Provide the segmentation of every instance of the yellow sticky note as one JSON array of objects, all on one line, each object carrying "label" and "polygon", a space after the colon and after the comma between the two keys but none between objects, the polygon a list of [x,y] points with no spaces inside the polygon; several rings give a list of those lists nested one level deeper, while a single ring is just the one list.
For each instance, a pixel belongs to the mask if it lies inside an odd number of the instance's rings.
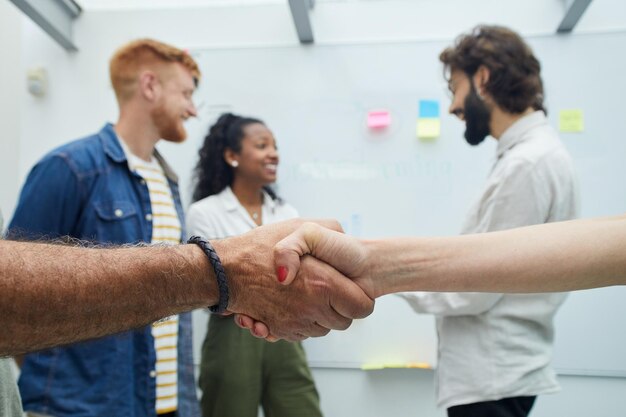
[{"label": "yellow sticky note", "polygon": [[383,369],[385,365],[381,364],[369,363],[371,364],[363,364],[361,367],[362,370],[374,370]]},{"label": "yellow sticky note", "polygon": [[584,124],[583,111],[579,109],[573,109],[569,110],[561,110],[559,113],[559,131],[564,132],[582,132],[584,129]]},{"label": "yellow sticky note", "polygon": [[407,364],[403,363],[385,363],[384,366],[386,368],[407,368]]},{"label": "yellow sticky note", "polygon": [[417,125],[417,137],[421,139],[432,139],[440,137],[441,127],[440,118],[419,118]]},{"label": "yellow sticky note", "polygon": [[433,369],[432,368],[430,365],[430,364],[423,362],[418,362],[416,363],[411,363],[407,364],[407,367],[410,368],[429,369]]}]

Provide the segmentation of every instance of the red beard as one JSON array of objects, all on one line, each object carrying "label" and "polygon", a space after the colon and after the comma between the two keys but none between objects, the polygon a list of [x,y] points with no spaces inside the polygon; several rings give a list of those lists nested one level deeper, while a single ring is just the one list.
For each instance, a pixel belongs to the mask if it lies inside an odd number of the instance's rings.
[{"label": "red beard", "polygon": [[174,117],[166,111],[165,106],[161,105],[152,110],[151,114],[153,122],[157,128],[158,131],[161,138],[167,141],[178,143],[185,141],[187,134],[180,117]]}]

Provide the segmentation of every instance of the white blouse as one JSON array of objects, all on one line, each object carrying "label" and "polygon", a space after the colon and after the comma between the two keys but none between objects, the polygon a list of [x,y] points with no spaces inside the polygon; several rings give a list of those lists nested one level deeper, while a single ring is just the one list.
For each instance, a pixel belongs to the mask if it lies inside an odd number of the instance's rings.
[{"label": "white blouse", "polygon": [[[247,211],[240,203],[230,187],[226,187],[223,191],[218,194],[210,196],[194,203],[189,208],[186,219],[188,235],[199,235],[208,239],[220,239],[245,233],[251,230],[257,226]],[[262,210],[262,224],[270,224],[298,217],[298,212],[291,205],[274,201],[268,194],[264,192]]]}]

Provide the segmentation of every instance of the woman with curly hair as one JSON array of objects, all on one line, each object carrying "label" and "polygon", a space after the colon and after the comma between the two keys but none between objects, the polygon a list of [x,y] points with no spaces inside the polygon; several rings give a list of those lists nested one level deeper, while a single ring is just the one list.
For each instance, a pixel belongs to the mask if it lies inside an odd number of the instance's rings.
[{"label": "woman with curly hair", "polygon": [[[279,158],[275,137],[261,120],[226,113],[222,115],[210,129],[199,152],[199,161],[195,169],[194,203],[190,207],[187,218],[188,232],[212,239],[221,238],[242,234],[258,226],[298,217],[297,211],[277,196],[270,186],[276,181]],[[246,330],[240,329],[231,318],[211,315],[208,332],[203,344],[199,385],[202,391],[201,407],[204,417],[257,417],[259,404],[263,407],[265,417],[321,416],[318,394],[301,344],[282,341],[271,343],[255,338]]]}]

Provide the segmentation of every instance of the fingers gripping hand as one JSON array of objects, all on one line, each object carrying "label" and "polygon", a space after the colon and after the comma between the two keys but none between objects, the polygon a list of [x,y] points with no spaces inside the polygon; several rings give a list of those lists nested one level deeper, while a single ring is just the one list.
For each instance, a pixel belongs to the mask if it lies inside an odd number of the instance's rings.
[{"label": "fingers gripping hand", "polygon": [[240,328],[249,330],[254,337],[266,339],[268,341],[273,342],[279,339],[274,336],[270,335],[269,330],[265,324],[256,321],[252,318],[244,314],[236,314],[234,317],[235,322]]},{"label": "fingers gripping hand", "polygon": [[[235,319],[239,326],[249,329],[255,336],[273,340],[280,338],[291,340],[300,340],[309,336],[323,336],[331,329],[345,329],[350,325],[351,319],[368,315],[373,310],[373,301],[352,281],[346,278],[332,267],[311,257],[299,257],[310,251],[309,246],[313,247],[313,252],[323,256],[336,250],[346,251],[338,257],[337,262],[345,271],[349,271],[355,276],[361,275],[360,270],[353,265],[364,265],[365,256],[358,257],[361,251],[336,238],[325,240],[326,227],[342,230],[336,221],[321,221],[319,246],[308,238],[315,230],[309,222],[300,232],[306,244],[299,246],[293,259],[295,267],[289,268],[296,279],[291,285],[280,285],[276,280],[276,263],[271,255],[275,244],[303,226],[302,219],[274,225],[261,227],[238,238],[233,238],[223,242],[223,253],[240,253],[230,259],[228,271],[237,280],[232,280],[232,301],[228,308],[236,314]],[[272,276],[267,275],[267,260],[271,266]],[[263,256],[268,248],[271,256]],[[338,241],[334,248],[330,243]]]},{"label": "fingers gripping hand", "polygon": [[[295,294],[297,311],[294,316],[288,316],[283,319],[300,319],[307,318],[310,322],[307,328],[299,331],[295,334],[286,335],[274,330],[277,323],[272,324],[262,319],[258,322],[248,315],[238,314],[235,318],[237,325],[248,330],[255,336],[271,341],[283,338],[290,340],[300,340],[306,336],[322,336],[327,334],[330,329],[344,330],[349,327],[353,318],[361,318],[370,314],[374,306],[374,301],[368,297],[362,289],[351,280],[344,277],[330,266],[310,256],[304,256],[301,261],[301,266],[296,279],[292,285],[279,287],[287,294]],[[288,304],[292,301],[290,297],[281,302],[282,307],[290,308]]]},{"label": "fingers gripping hand", "polygon": [[322,261],[331,265],[345,276],[355,280],[363,276],[367,257],[365,249],[359,240],[341,233],[326,228],[312,222],[308,222],[300,226],[296,231],[277,243],[274,249],[274,258],[279,282],[285,285],[291,284],[296,276],[300,266],[300,260],[302,256],[309,254]]},{"label": "fingers gripping hand", "polygon": [[[349,326],[354,318],[362,318],[370,315],[374,307],[374,301],[352,280],[346,278],[332,267],[309,256],[304,256],[303,258],[297,257],[297,276],[292,285],[283,287],[285,289],[295,287],[301,288],[298,292],[301,301],[298,314],[303,317],[315,317],[314,325],[308,329],[308,336],[323,336],[331,329],[344,330]],[[283,336],[274,331],[274,326],[266,322],[254,320],[251,316],[240,314],[236,317],[237,324],[241,327],[249,330],[255,336],[271,341]],[[323,308],[316,311],[309,310],[310,305],[305,300],[306,294],[311,292],[319,294],[326,304]],[[306,333],[300,332],[301,336]]]},{"label": "fingers gripping hand", "polygon": [[[297,280],[291,286],[281,286],[276,283],[281,299],[268,308],[276,310],[283,310],[281,314],[269,314],[267,321],[262,317],[257,318],[267,325],[273,336],[293,340],[301,340],[308,336],[316,337],[325,335],[332,329],[344,330],[351,324],[352,318],[337,311],[348,311],[359,317],[371,312],[373,302],[353,283],[339,274],[334,268],[309,256],[302,258]],[[283,329],[294,329],[285,333]],[[257,333],[259,328],[255,326]]]}]

